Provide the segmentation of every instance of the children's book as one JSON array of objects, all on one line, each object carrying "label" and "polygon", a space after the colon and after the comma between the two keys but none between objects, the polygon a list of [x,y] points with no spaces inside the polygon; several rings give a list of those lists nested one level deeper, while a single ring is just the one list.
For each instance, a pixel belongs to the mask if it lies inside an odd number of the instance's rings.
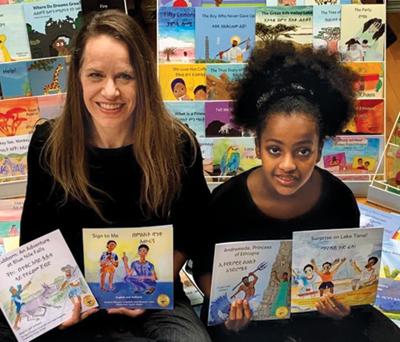
[{"label": "children's book", "polygon": [[194,63],[195,57],[195,8],[181,8],[161,7],[159,10],[159,21],[158,19],[159,37],[158,41],[159,59],[159,63]]},{"label": "children's book", "polygon": [[210,179],[214,174],[213,153],[213,139],[207,138],[199,138],[198,140],[200,147],[203,160],[203,173],[207,181],[208,180],[212,180]]},{"label": "children's book", "polygon": [[241,129],[235,125],[232,121],[232,111],[233,101],[213,101],[211,102],[206,102],[205,107],[205,132],[207,137],[237,137],[242,136]]},{"label": "children's book", "polygon": [[13,250],[18,248],[19,244],[19,236],[10,236],[6,237],[0,237],[0,256],[5,254]]},{"label": "children's book", "polygon": [[67,65],[65,57],[59,57],[55,58],[49,58],[31,61],[27,62],[27,67],[32,93],[33,96],[58,94],[66,92],[67,74]]},{"label": "children's book", "polygon": [[236,138],[213,138],[213,175],[218,177],[220,181],[227,178],[234,176],[261,164],[260,160],[256,157],[255,146],[255,142],[253,137],[238,137]]},{"label": "children's book", "polygon": [[182,122],[195,132],[196,137],[205,137],[205,103],[197,101],[183,101],[179,102],[173,101],[165,102],[167,109]]},{"label": "children's book", "polygon": [[208,325],[216,325],[228,320],[231,303],[239,299],[247,300],[253,313],[252,320],[284,319],[290,317],[290,279],[291,257],[291,241],[283,240],[273,241],[254,241],[223,243],[215,245],[210,302],[208,316]]},{"label": "children's book", "polygon": [[206,69],[207,97],[208,100],[233,100],[234,96],[234,90],[237,85],[238,80],[242,77],[245,65],[246,64],[240,63],[242,64],[207,64]]},{"label": "children's book", "polygon": [[307,46],[312,47],[313,43],[313,6],[288,6],[284,7],[268,7],[256,9],[256,42],[263,42],[273,40],[285,40],[290,41],[299,48]]},{"label": "children's book", "polygon": [[50,0],[46,1],[29,3],[24,4],[24,12],[26,24],[32,56],[32,58],[41,58],[46,57],[71,55],[71,45],[74,34],[81,26],[82,18],[81,1],[77,0]]},{"label": "children's book", "polygon": [[205,64],[161,64],[159,67],[159,77],[163,99],[168,101],[172,100],[177,101],[187,101],[198,100],[202,101],[206,99],[206,95],[204,94],[206,86],[205,68]]},{"label": "children's book", "polygon": [[91,12],[95,11],[99,11],[111,9],[117,9],[123,11],[124,13],[128,13],[126,2],[126,0],[85,0],[83,1],[82,2],[82,7],[83,15],[89,14]]},{"label": "children's book", "polygon": [[70,317],[76,300],[80,300],[83,312],[98,305],[74,259],[60,231],[56,230],[20,247],[0,257],[0,306],[18,341],[23,342],[28,342],[61,324]]},{"label": "children's book", "polygon": [[244,7],[257,6],[257,7],[266,5],[266,0],[202,0],[202,6],[205,7]]},{"label": "children's book", "polygon": [[331,53],[337,53],[339,50],[340,30],[341,18],[341,5],[324,5],[322,6],[317,6],[313,7],[313,47],[316,49],[327,49]]},{"label": "children's book", "polygon": [[[24,198],[14,198],[12,199],[4,199],[0,200],[0,239],[18,238],[20,234],[20,222],[24,200]],[[3,247],[8,243],[3,242]]]},{"label": "children's book", "polygon": [[362,100],[356,100],[355,107],[356,111],[355,115],[345,128],[343,133],[370,134],[384,134],[384,101],[381,99],[364,99]]},{"label": "children's book", "polygon": [[41,118],[52,119],[58,117],[62,112],[65,102],[66,96],[65,92],[60,94],[45,96],[41,96],[37,97],[40,115]]},{"label": "children's book", "polygon": [[347,5],[342,7],[341,36],[340,45],[340,49],[342,60],[347,62],[358,61],[382,61],[384,54],[384,48],[386,20],[386,9],[385,5]]},{"label": "children's book", "polygon": [[321,297],[329,293],[334,294],[336,298],[346,305],[374,304],[376,296],[381,259],[382,249],[383,228],[368,228],[362,229],[354,228],[352,229],[340,229],[294,232],[293,236],[292,273],[293,277],[291,293],[291,312],[295,313],[316,310],[315,306]]},{"label": "children's book", "polygon": [[28,96],[32,96],[32,93],[29,80],[26,62],[21,61],[19,62],[0,64],[0,82],[3,94],[3,98],[23,97]]},{"label": "children's book", "polygon": [[354,87],[358,98],[383,98],[384,78],[384,72],[383,63],[377,62],[354,62],[346,64],[356,72],[359,76],[359,78],[356,82]]},{"label": "children's book", "polygon": [[[376,170],[377,164],[383,148],[383,136],[361,136],[337,136],[334,138],[326,140],[322,152],[322,157],[319,165],[324,168],[329,169],[338,161],[339,161],[339,168],[332,170],[339,176],[347,174],[355,176],[365,174],[373,174]],[[336,159],[335,163],[331,162]]]},{"label": "children's book", "polygon": [[27,153],[31,137],[31,133],[26,135],[20,135],[8,137],[0,137],[0,183],[5,182],[15,181],[27,178]]},{"label": "children's book", "polygon": [[9,99],[0,101],[0,137],[7,137],[26,134],[31,134],[37,121],[39,118],[39,112],[37,100],[35,97],[25,97],[27,98]]},{"label": "children's book", "polygon": [[254,47],[255,27],[254,21],[255,15],[255,9],[243,7],[239,8],[227,8],[197,8],[195,17],[196,61],[203,63],[240,63],[245,62],[249,58],[251,49]]},{"label": "children's book", "polygon": [[0,25],[1,29],[0,36],[0,63],[26,59],[30,59],[31,55],[28,41],[28,37],[26,29],[25,22],[21,5],[2,5],[0,8]]},{"label": "children's book", "polygon": [[102,308],[113,308],[117,307],[159,309],[173,309],[173,230],[171,225],[153,227],[98,229],[92,228],[83,230],[84,263],[86,280]]}]

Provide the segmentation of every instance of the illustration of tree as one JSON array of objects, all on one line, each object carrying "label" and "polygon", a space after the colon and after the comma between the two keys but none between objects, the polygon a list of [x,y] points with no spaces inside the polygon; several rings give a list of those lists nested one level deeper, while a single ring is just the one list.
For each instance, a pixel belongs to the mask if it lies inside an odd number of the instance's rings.
[{"label": "illustration of tree", "polygon": [[176,48],[172,47],[168,47],[163,50],[163,54],[166,55],[166,61],[170,62],[170,56],[174,56],[176,53]]},{"label": "illustration of tree", "polygon": [[281,36],[285,37],[286,38],[293,38],[291,34],[288,32],[295,32],[299,26],[295,25],[278,24],[276,25],[266,25],[262,23],[256,23],[256,36],[265,42],[271,40],[276,40]]},{"label": "illustration of tree", "polygon": [[54,59],[40,59],[42,60],[37,60],[29,64],[28,71],[35,70],[40,70],[49,71],[53,69],[54,67],[54,63],[55,63]]},{"label": "illustration of tree", "polygon": [[320,39],[325,41],[326,42],[328,51],[332,53],[336,53],[338,50],[338,44],[340,37],[340,28],[338,27],[322,27],[318,32],[316,36],[313,37],[316,39]]},{"label": "illustration of tree", "polygon": [[20,114],[25,113],[28,111],[24,108],[18,107],[16,107],[9,110],[5,113],[0,113],[0,133],[4,135],[5,136],[12,136],[16,135],[17,130],[20,125],[23,121],[27,121],[27,119],[19,116]]}]

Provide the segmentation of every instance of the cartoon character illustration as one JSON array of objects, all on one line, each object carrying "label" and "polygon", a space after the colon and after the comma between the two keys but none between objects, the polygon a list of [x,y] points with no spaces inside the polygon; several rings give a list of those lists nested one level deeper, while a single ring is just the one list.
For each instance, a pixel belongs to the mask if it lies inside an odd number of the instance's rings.
[{"label": "cartoon character illustration", "polygon": [[59,81],[59,76],[63,68],[62,64],[58,64],[53,74],[52,81],[44,86],[43,89],[43,94],[46,95],[50,94],[51,93],[61,93],[62,90]]},{"label": "cartoon character illustration", "polygon": [[23,286],[19,283],[16,287],[12,286],[11,286],[9,290],[11,293],[11,303],[10,307],[12,307],[14,303],[16,312],[16,317],[13,326],[14,329],[19,329],[18,323],[19,324],[21,320],[21,309],[24,304],[25,304],[22,300],[21,294],[22,294],[29,285],[31,285],[31,281],[30,281]]},{"label": "cartoon character illustration", "polygon": [[367,263],[362,270],[355,260],[350,260],[351,265],[356,273],[356,277],[352,279],[352,289],[354,290],[374,284],[378,281],[378,275],[374,267],[378,262],[378,258],[374,256],[368,258]]},{"label": "cartoon character illustration", "polygon": [[194,99],[197,100],[207,100],[207,89],[205,85],[198,85],[194,90]]},{"label": "cartoon character illustration", "polygon": [[236,145],[230,145],[224,153],[221,159],[220,168],[220,175],[223,176],[232,176],[237,174],[239,170],[240,160],[240,156],[239,147]]},{"label": "cartoon character illustration", "polygon": [[[243,277],[241,281],[241,285],[239,286],[238,290],[231,295],[231,299],[237,297],[235,296],[241,292],[245,293],[243,299],[246,300],[250,300],[255,294],[255,284],[257,283],[258,279],[254,272],[250,272],[248,275]],[[250,277],[252,278],[250,281]]]},{"label": "cartoon character illustration", "polygon": [[175,78],[171,83],[171,89],[175,97],[178,101],[188,100],[192,100],[187,94],[187,90],[185,82],[182,78]]},{"label": "cartoon character illustration", "polygon": [[301,287],[298,293],[299,296],[312,295],[318,293],[316,282],[317,282],[317,277],[314,271],[314,269],[313,265],[309,264],[308,264],[304,266],[303,270],[304,274],[300,275],[298,275],[293,269],[293,273],[295,277],[295,281],[297,281]]},{"label": "cartoon character illustration", "polygon": [[71,52],[68,47],[69,41],[70,43],[70,38],[66,36],[58,36],[53,42],[51,45],[57,52],[58,54],[58,56],[67,56],[71,54]]},{"label": "cartoon character illustration", "polygon": [[6,39],[7,41],[7,36],[4,34],[0,34],[0,62],[7,62],[12,61],[11,55],[10,54],[6,46],[5,45]]},{"label": "cartoon character illustration", "polygon": [[319,287],[320,295],[322,297],[325,291],[325,290],[329,290],[329,292],[333,294],[334,292],[334,287],[333,278],[336,273],[342,264],[345,262],[346,258],[342,258],[341,260],[337,259],[332,263],[327,261],[322,264],[322,270],[320,270],[316,264],[314,259],[311,260],[311,265],[314,267],[315,271],[320,277],[322,281]]},{"label": "cartoon character illustration", "polygon": [[[243,55],[250,47],[250,38],[247,38],[245,41],[241,42],[239,36],[233,36],[230,41],[231,41],[232,46],[224,51],[220,51],[218,54],[220,59],[222,59],[229,62],[234,62],[239,63],[243,62]],[[239,46],[245,43],[246,44],[244,49],[243,49]]]},{"label": "cartoon character illustration", "polygon": [[113,251],[117,245],[116,241],[110,240],[106,243],[107,250],[101,254],[100,261],[100,288],[102,291],[106,291],[105,285],[105,281],[108,273],[108,278],[109,290],[113,290],[113,279],[115,271],[119,263],[117,254],[113,253]]},{"label": "cartoon character illustration", "polygon": [[277,316],[278,309],[281,308],[287,308],[288,306],[289,275],[288,272],[283,272],[282,275],[281,280],[278,276],[276,271],[273,271],[271,274],[273,281],[279,285],[277,294],[273,303],[272,304],[271,309],[271,313],[273,316]]},{"label": "cartoon character illustration", "polygon": [[146,294],[151,294],[155,291],[156,287],[157,276],[154,265],[149,261],[145,259],[149,251],[149,246],[145,244],[141,244],[138,248],[139,260],[133,261],[129,267],[128,263],[128,259],[124,251],[122,259],[124,264],[126,275],[124,280],[133,286],[134,292],[143,292]]},{"label": "cartoon character illustration", "polygon": [[74,268],[74,267],[70,265],[67,265],[63,267],[62,266],[61,271],[65,273],[65,279],[60,288],[61,291],[65,289],[66,287],[68,290],[68,296],[69,298],[72,302],[74,305],[74,298],[78,298],[80,302],[81,300],[81,296],[84,292],[82,288],[82,285],[79,272],[77,267]]},{"label": "cartoon character illustration", "polygon": [[344,61],[363,61],[364,57],[363,51],[362,47],[360,43],[357,39],[351,38],[345,43],[347,46],[347,50],[344,55]]},{"label": "cartoon character illustration", "polygon": [[211,74],[206,74],[207,91],[208,99],[211,100],[229,100],[233,98],[233,94],[235,86],[237,82],[230,80],[228,75],[225,73],[221,73],[218,77]]}]

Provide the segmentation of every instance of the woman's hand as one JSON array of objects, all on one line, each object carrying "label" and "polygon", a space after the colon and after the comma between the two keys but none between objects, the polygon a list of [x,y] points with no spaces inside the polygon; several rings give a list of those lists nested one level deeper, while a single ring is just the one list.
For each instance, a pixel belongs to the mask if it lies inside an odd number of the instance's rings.
[{"label": "woman's hand", "polygon": [[319,302],[316,305],[316,309],[322,314],[329,317],[339,319],[343,318],[349,315],[351,311],[351,307],[347,305],[342,303],[336,299],[334,295],[330,293],[327,294],[322,297],[321,297]]},{"label": "woman's hand", "polygon": [[225,321],[225,327],[229,330],[233,331],[238,332],[246,327],[251,319],[252,313],[249,304],[247,300],[236,300],[232,302],[230,309],[229,317],[227,321]]},{"label": "woman's hand", "polygon": [[146,310],[142,309],[131,309],[123,307],[119,308],[112,308],[107,310],[108,313],[111,314],[119,314],[131,317],[132,318],[138,317],[139,316],[143,314]]},{"label": "woman's hand", "polygon": [[71,317],[60,325],[59,326],[58,328],[62,330],[70,327],[78,323],[89,316],[99,311],[99,309],[97,308],[93,308],[82,313],[81,312],[81,301],[78,297],[74,297],[74,306],[72,312]]}]

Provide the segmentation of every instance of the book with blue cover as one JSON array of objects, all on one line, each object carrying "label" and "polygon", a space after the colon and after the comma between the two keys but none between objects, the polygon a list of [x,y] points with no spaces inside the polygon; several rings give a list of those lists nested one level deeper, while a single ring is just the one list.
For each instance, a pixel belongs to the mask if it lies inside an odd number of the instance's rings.
[{"label": "book with blue cover", "polygon": [[327,49],[331,53],[337,53],[339,50],[340,30],[341,20],[341,5],[324,5],[322,6],[317,6],[313,7],[313,47],[316,49]]},{"label": "book with blue cover", "polygon": [[175,102],[169,101],[164,103],[168,110],[176,117],[182,122],[190,128],[195,133],[196,137],[205,137],[205,103],[198,101],[185,101]]},{"label": "book with blue cover", "polygon": [[8,98],[30,96],[32,95],[28,73],[27,66],[27,62],[21,61],[19,62],[0,64],[0,83],[3,95],[3,98]]}]

